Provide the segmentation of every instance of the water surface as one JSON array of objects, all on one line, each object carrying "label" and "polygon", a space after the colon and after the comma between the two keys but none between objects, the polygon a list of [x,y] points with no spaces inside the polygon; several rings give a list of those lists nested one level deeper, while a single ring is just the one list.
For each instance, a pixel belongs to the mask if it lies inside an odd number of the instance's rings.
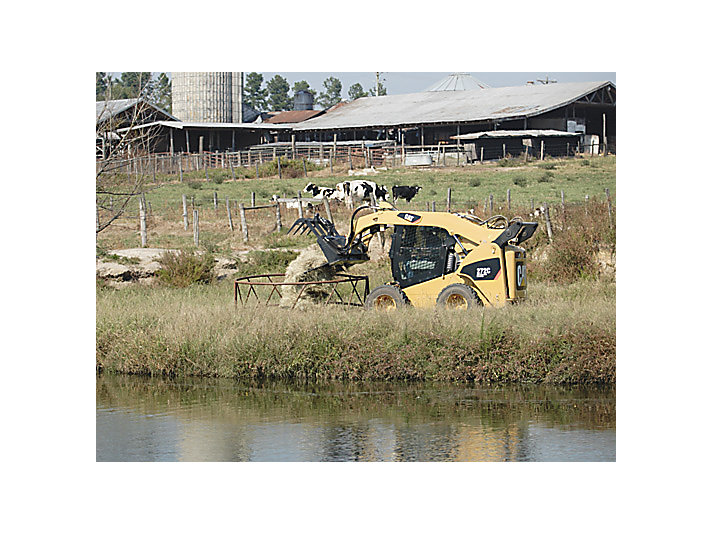
[{"label": "water surface", "polygon": [[615,389],[530,386],[484,386],[441,384],[400,384],[386,383],[298,385],[288,383],[248,384],[230,380],[186,378],[172,379],[103,375],[97,375],[96,392],[97,411],[96,430],[97,461],[616,461]]}]

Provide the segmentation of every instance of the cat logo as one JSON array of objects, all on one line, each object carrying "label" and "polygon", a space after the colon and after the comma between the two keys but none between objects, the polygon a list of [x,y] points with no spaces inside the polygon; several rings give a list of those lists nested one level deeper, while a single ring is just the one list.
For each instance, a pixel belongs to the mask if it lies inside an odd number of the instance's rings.
[{"label": "cat logo", "polygon": [[421,216],[409,213],[398,213],[397,216],[405,220],[410,223],[414,223],[418,222],[421,218]]},{"label": "cat logo", "polygon": [[526,283],[526,266],[522,263],[517,263],[517,284],[518,288],[524,287]]}]

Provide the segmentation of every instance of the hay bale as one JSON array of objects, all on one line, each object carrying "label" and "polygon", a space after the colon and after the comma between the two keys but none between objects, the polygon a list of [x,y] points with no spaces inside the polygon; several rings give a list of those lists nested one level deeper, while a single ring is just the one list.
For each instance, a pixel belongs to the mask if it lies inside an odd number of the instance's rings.
[{"label": "hay bale", "polygon": [[[337,271],[334,267],[326,266],[316,269],[315,268],[323,265],[326,261],[323,253],[316,243],[301,252],[297,258],[292,261],[286,269],[284,282],[299,282],[325,280],[333,279],[337,275]],[[303,309],[309,305],[325,301],[333,288],[327,285],[323,286],[309,286],[304,290],[296,309]],[[281,307],[292,307],[302,286],[284,286],[280,303]]]}]

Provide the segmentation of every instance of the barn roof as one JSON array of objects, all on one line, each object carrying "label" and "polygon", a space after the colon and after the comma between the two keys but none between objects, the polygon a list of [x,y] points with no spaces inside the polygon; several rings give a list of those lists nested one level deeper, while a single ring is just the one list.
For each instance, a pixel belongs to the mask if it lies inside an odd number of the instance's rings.
[{"label": "barn roof", "polygon": [[482,89],[489,88],[490,86],[466,73],[453,73],[437,82],[426,89],[426,91],[450,91],[463,90]]},{"label": "barn roof", "polygon": [[[124,99],[100,101],[96,101],[96,120],[97,124],[116,116],[128,110],[134,106],[140,101],[136,98]],[[174,120],[179,120],[164,110],[146,101],[142,100],[143,104],[152,108],[167,119]]]},{"label": "barn roof", "polygon": [[608,85],[615,87],[610,81],[563,83],[453,91],[438,91],[360,98],[338,109],[294,126],[294,131],[325,130],[348,128],[367,128],[396,127],[423,124],[459,123],[531,117],[564,106]]},{"label": "barn roof", "polygon": [[304,121],[324,113],[324,110],[292,110],[290,111],[284,111],[265,120],[262,122],[274,124],[297,123]]}]

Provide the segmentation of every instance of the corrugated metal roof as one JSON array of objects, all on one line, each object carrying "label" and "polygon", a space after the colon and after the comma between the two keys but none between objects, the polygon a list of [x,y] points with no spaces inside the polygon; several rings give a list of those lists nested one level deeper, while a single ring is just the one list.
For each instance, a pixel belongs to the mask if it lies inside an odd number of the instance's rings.
[{"label": "corrugated metal roof", "polygon": [[453,73],[427,88],[426,91],[448,91],[471,90],[490,88],[490,86],[466,73]]},{"label": "corrugated metal roof", "polygon": [[469,140],[476,139],[485,138],[532,137],[576,137],[580,134],[557,130],[498,130],[494,131],[488,131],[480,132],[451,136],[451,139]]},{"label": "corrugated metal roof", "polygon": [[457,91],[437,91],[385,96],[360,98],[343,107],[295,126],[294,131],[323,130],[350,128],[371,128],[405,126],[421,124],[460,123],[534,116],[570,103],[600,88],[613,83],[606,81],[562,83]]},{"label": "corrugated metal roof", "polygon": [[154,122],[135,126],[131,128],[124,128],[116,130],[122,132],[131,129],[137,129],[148,128],[157,126],[161,126],[178,129],[191,128],[212,128],[258,130],[291,130],[290,126],[280,124],[258,123],[224,123],[202,122],[165,121],[164,121],[156,121]]},{"label": "corrugated metal roof", "polygon": [[292,123],[299,123],[324,113],[324,110],[292,110],[290,111],[284,111],[263,121],[265,123],[275,124]]},{"label": "corrugated metal roof", "polygon": [[[127,110],[134,106],[140,99],[132,98],[134,99],[123,99],[103,101],[96,101],[96,123],[102,122]],[[148,105],[167,117],[178,121],[178,119],[164,110],[154,105],[144,101],[144,104]]]}]

